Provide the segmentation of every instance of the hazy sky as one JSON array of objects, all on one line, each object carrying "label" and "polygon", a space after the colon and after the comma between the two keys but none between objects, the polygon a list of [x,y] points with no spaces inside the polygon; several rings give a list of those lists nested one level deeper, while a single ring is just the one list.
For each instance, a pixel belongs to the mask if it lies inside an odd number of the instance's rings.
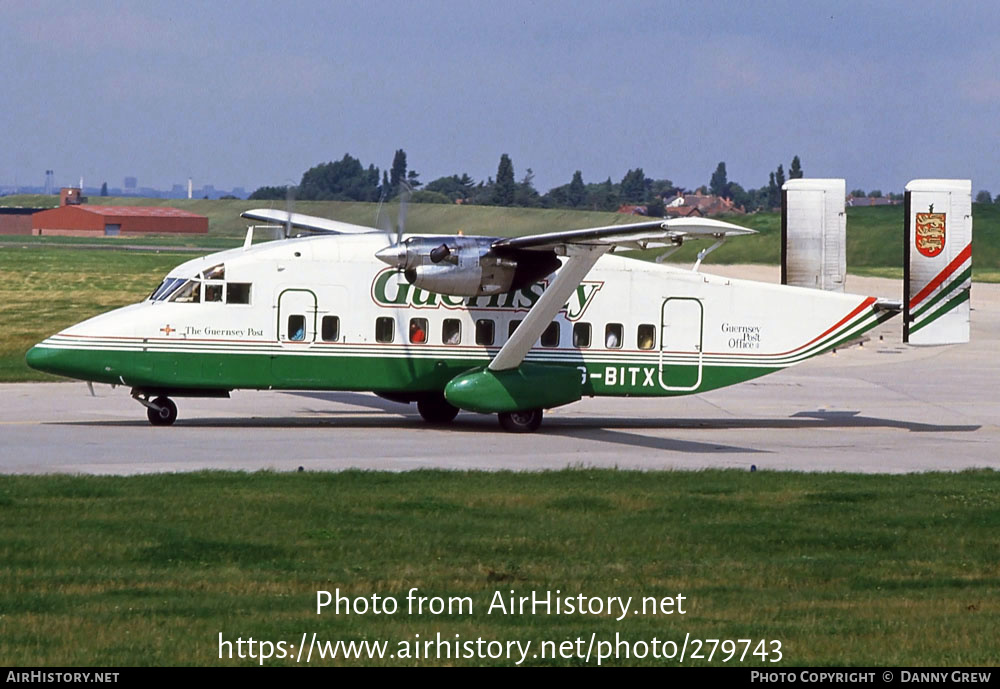
[{"label": "hazy sky", "polygon": [[974,188],[1000,193],[1000,2],[805,2],[606,2],[372,2],[269,0],[265,2],[59,2],[0,0],[0,184],[43,184],[45,168],[55,169],[57,182],[120,186],[125,175],[137,175],[140,185],[165,188],[188,179],[224,188],[295,182],[310,166],[350,154],[385,170],[400,147],[425,183],[441,175],[466,172],[478,180],[495,175],[500,153],[510,153],[518,179],[531,166],[540,192],[567,182],[578,168],[586,181],[619,180],[631,166],[690,188],[707,183],[718,161],[726,161],[730,179],[753,188],[767,183],[768,172],[800,155],[806,176],[845,177],[848,187],[899,192],[908,180],[921,177],[972,177]]}]

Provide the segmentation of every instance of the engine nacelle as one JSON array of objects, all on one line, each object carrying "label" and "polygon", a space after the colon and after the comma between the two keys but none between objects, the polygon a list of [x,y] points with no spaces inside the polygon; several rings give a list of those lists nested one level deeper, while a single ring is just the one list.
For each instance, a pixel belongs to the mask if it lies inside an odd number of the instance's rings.
[{"label": "engine nacelle", "polygon": [[375,254],[379,259],[404,271],[405,278],[413,285],[432,292],[454,296],[482,296],[504,293],[522,288],[533,283],[557,270],[561,264],[553,251],[514,250],[498,252],[491,247],[497,238],[456,236],[444,238],[412,237],[399,245],[386,247]]}]

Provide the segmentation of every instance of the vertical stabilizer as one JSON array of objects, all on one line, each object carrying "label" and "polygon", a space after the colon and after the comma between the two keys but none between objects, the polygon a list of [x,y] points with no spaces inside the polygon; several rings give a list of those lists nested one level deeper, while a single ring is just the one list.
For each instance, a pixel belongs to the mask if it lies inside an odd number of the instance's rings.
[{"label": "vertical stabilizer", "polygon": [[782,187],[782,245],[781,280],[784,284],[843,292],[846,275],[846,216],[844,211],[846,183],[843,179],[803,179],[788,180]]},{"label": "vertical stabilizer", "polygon": [[971,180],[950,180],[925,179],[910,181],[905,187],[904,276],[904,342],[915,345],[937,345],[969,342],[970,333],[971,251],[972,227]]}]

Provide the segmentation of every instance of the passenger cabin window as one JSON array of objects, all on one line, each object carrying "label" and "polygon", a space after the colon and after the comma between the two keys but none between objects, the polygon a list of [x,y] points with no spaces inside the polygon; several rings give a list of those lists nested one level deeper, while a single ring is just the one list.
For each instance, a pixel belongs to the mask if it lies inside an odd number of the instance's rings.
[{"label": "passenger cabin window", "polygon": [[558,322],[551,322],[543,332],[541,336],[541,345],[544,347],[558,347],[560,336],[560,327]]},{"label": "passenger cabin window", "polygon": [[288,327],[287,336],[289,341],[304,341],[306,334],[306,319],[304,315],[293,314],[288,317],[287,323]]},{"label": "passenger cabin window", "polygon": [[639,324],[637,331],[637,338],[638,348],[641,350],[650,350],[654,348],[655,344],[655,326],[651,324]]},{"label": "passenger cabin window", "polygon": [[229,304],[250,304],[251,283],[240,283],[232,282],[227,284],[226,295],[226,302]]},{"label": "passenger cabin window", "polygon": [[424,318],[411,318],[409,325],[409,343],[422,344],[427,343],[428,335],[428,321]]},{"label": "passenger cabin window", "polygon": [[508,340],[512,336],[522,321],[520,320],[513,320],[509,322],[508,335]]},{"label": "passenger cabin window", "polygon": [[442,343],[449,345],[458,345],[461,341],[461,321],[457,319],[444,319],[442,326]]},{"label": "passenger cabin window", "polygon": [[388,317],[379,317],[376,319],[375,336],[376,341],[380,343],[391,343],[394,339],[394,322],[392,318]]},{"label": "passenger cabin window", "polygon": [[611,349],[619,349],[622,347],[623,337],[623,328],[622,324],[611,323],[606,325],[605,336],[605,340],[606,348]]},{"label": "passenger cabin window", "polygon": [[591,328],[591,324],[586,322],[580,322],[573,325],[573,346],[579,348],[585,348],[590,347],[592,334]]},{"label": "passenger cabin window", "polygon": [[321,337],[323,341],[331,342],[339,340],[340,335],[339,333],[340,325],[338,316],[328,316],[323,316],[321,323]]},{"label": "passenger cabin window", "polygon": [[476,344],[489,346],[494,344],[495,338],[495,322],[491,319],[478,319],[476,322]]}]

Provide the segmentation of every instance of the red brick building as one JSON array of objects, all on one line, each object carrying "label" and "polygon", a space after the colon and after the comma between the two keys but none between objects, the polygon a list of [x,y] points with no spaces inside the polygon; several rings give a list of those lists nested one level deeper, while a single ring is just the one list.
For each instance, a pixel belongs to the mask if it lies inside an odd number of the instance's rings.
[{"label": "red brick building", "polygon": [[206,234],[208,230],[208,217],[170,207],[146,207],[79,205],[70,204],[36,213],[31,217],[31,233],[35,235],[102,236],[133,236],[151,234]]},{"label": "red brick building", "polygon": [[0,235],[30,235],[32,232],[32,218],[33,214],[45,209],[39,208],[5,207],[0,207]]}]

